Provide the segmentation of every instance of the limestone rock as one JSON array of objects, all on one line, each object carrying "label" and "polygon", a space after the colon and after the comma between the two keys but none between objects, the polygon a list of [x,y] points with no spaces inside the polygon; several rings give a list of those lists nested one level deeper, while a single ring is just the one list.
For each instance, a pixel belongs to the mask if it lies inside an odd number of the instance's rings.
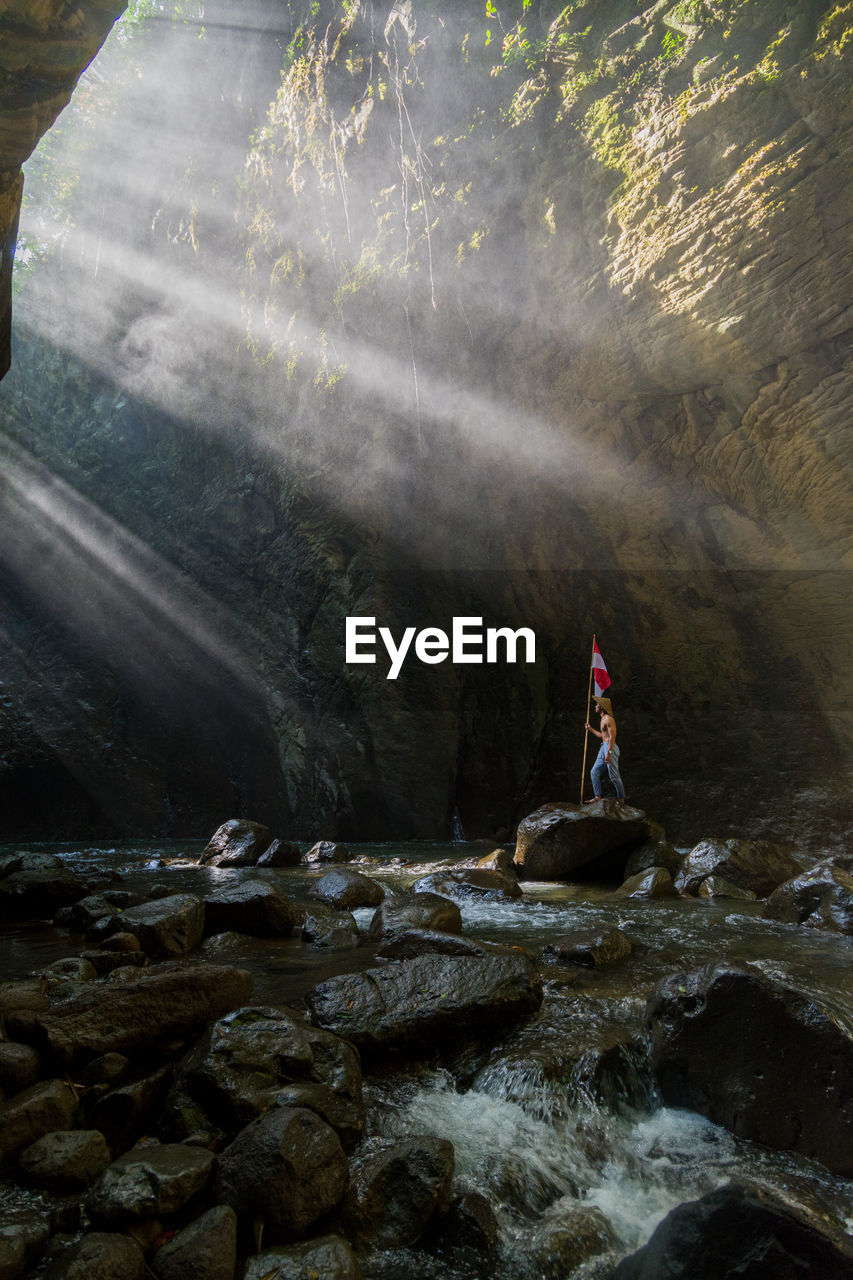
[{"label": "limestone rock", "polygon": [[245,820],[231,819],[220,826],[202,852],[199,860],[201,865],[232,867],[256,865],[260,856],[269,848],[273,841],[272,831],[261,824]]},{"label": "limestone rock", "polygon": [[533,880],[568,880],[593,877],[622,883],[627,857],[635,847],[648,839],[650,828],[645,815],[639,810],[605,799],[581,806],[564,803],[548,803],[521,821],[518,827],[514,860],[520,877]]},{"label": "limestone rock", "polygon": [[423,955],[413,960],[393,961],[362,974],[342,975],[319,984],[306,997],[310,1021],[349,1040],[363,1050],[376,1052],[393,1048],[431,1048],[447,1039],[491,1033],[535,1012],[542,1000],[542,986],[528,956],[519,950],[484,956]]},{"label": "limestone rock", "polygon": [[[646,1007],[646,1020],[652,1036],[652,1060],[666,1104],[697,1110],[741,1137],[818,1160],[843,1178],[853,1175],[853,1038],[818,1003],[751,968],[719,963],[691,973],[674,974],[656,986]],[[798,1063],[796,1073],[788,1069],[791,1061]]]}]

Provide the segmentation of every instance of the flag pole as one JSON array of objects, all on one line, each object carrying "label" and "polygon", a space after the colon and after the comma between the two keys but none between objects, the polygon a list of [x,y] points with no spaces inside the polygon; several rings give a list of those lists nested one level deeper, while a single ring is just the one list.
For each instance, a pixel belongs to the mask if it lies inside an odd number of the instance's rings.
[{"label": "flag pole", "polygon": [[[591,709],[591,695],[596,637],[594,633],[592,644],[588,685],[588,697],[585,723],[588,723]],[[583,761],[580,788],[580,799],[579,803],[583,805],[583,794],[585,782],[588,739],[588,732],[585,728]]]}]

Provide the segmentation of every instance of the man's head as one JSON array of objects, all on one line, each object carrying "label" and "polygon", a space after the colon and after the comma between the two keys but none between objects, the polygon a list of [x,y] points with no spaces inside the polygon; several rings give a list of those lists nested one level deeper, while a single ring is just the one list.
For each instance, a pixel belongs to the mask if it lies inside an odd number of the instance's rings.
[{"label": "man's head", "polygon": [[601,715],[612,715],[612,705],[609,699],[602,697],[594,699],[597,712]]}]

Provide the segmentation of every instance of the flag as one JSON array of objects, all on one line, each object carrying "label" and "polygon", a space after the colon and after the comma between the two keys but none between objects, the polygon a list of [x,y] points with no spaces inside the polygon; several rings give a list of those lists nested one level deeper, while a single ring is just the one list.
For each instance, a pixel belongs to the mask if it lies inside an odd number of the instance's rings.
[{"label": "flag", "polygon": [[611,684],[611,680],[609,676],[603,659],[598,647],[597,643],[594,639],[593,646],[593,656],[592,665],[594,682],[596,695],[601,696]]}]

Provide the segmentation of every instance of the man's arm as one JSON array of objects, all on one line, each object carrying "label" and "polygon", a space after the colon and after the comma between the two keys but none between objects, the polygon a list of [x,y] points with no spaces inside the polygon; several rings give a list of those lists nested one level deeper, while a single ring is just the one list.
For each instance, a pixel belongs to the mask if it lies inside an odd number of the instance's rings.
[{"label": "man's arm", "polygon": [[605,757],[605,763],[609,762],[612,748],[615,744],[616,736],[616,728],[615,723],[612,719],[608,719],[604,733],[600,735],[607,746],[607,751]]}]

